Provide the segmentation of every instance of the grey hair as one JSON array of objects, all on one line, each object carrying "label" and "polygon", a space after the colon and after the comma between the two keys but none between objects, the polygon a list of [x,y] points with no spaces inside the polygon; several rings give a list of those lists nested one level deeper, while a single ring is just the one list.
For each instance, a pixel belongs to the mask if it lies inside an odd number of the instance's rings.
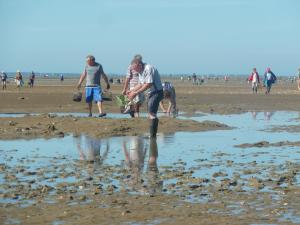
[{"label": "grey hair", "polygon": [[142,63],[143,65],[142,56],[143,55],[137,54],[136,54],[133,58],[131,63]]},{"label": "grey hair", "polygon": [[88,59],[92,59],[90,60],[95,61],[95,57],[93,55],[89,55],[85,58]]}]

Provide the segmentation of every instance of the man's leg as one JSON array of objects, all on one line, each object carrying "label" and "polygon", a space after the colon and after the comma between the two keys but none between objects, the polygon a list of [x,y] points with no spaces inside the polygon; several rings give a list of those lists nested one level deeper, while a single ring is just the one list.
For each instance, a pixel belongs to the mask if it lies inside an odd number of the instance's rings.
[{"label": "man's leg", "polygon": [[162,91],[155,94],[150,97],[149,96],[148,105],[148,110],[150,122],[150,138],[156,138],[158,127],[158,123],[159,121],[157,117],[157,113],[159,105],[159,103],[163,98],[163,91]]},{"label": "man's leg", "polygon": [[95,102],[96,100],[97,104],[99,113],[99,117],[102,117],[106,115],[106,113],[103,113],[103,106],[102,91],[100,87],[97,87],[92,89],[94,90],[93,97]]},{"label": "man's leg", "polygon": [[88,102],[89,115],[91,118],[92,114],[92,102]]},{"label": "man's leg", "polygon": [[87,116],[91,117],[92,115],[92,102],[93,98],[92,93],[92,88],[88,88],[88,86],[85,90],[86,94],[86,103],[88,103],[89,115]]},{"label": "man's leg", "polygon": [[269,85],[269,89],[268,93],[270,93],[272,85],[272,84]]},{"label": "man's leg", "polygon": [[103,102],[98,101],[97,104],[99,112],[99,114],[100,114],[104,113],[102,111],[103,106]]}]

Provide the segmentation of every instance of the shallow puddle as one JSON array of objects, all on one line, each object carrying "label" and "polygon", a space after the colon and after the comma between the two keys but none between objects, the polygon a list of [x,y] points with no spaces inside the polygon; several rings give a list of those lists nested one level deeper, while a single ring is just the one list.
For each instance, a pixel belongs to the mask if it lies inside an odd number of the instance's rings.
[{"label": "shallow puddle", "polygon": [[[68,193],[71,205],[75,202],[87,202],[92,199],[88,194],[92,187],[95,192],[106,194],[111,194],[115,192],[126,192],[134,194],[153,195],[164,193],[178,195],[184,200],[197,203],[215,202],[224,201],[227,205],[222,212],[226,214],[245,214],[250,210],[262,214],[271,213],[279,208],[278,214],[273,214],[282,221],[299,221],[298,207],[299,192],[293,197],[289,196],[290,191],[299,188],[300,180],[300,149],[296,146],[266,147],[240,148],[234,146],[246,143],[253,143],[261,141],[267,141],[271,143],[282,141],[299,141],[299,135],[295,133],[281,132],[266,132],[265,130],[274,126],[289,125],[297,125],[298,112],[262,112],[256,113],[250,112],[245,114],[233,115],[223,115],[203,114],[197,117],[188,117],[198,121],[211,120],[223,123],[236,128],[230,130],[199,132],[180,132],[164,134],[160,133],[156,140],[150,140],[146,135],[138,137],[114,137],[101,140],[85,136],[47,139],[19,140],[0,141],[0,202],[18,204],[24,206],[37,196],[43,196],[50,203],[59,199],[61,194]],[[221,213],[220,210],[210,209],[214,212]]]}]

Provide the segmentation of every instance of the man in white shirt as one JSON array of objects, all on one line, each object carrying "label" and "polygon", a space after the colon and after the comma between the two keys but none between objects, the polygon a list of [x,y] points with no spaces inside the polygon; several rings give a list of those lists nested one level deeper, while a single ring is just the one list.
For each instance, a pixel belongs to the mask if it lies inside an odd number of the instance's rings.
[{"label": "man in white shirt", "polygon": [[150,138],[156,138],[157,131],[158,127],[158,122],[157,113],[160,101],[163,99],[163,89],[161,81],[160,76],[156,68],[149,64],[142,62],[142,55],[136,55],[132,61],[132,65],[133,69],[139,73],[139,77],[140,83],[133,89],[127,92],[128,98],[132,100],[136,96],[141,93],[147,90],[148,98],[148,111],[150,122]]}]

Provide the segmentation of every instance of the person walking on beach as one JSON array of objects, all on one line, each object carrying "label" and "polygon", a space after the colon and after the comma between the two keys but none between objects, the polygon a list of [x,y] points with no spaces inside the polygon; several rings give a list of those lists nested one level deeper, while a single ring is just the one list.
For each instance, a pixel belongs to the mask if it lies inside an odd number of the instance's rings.
[{"label": "person walking on beach", "polygon": [[61,85],[63,83],[64,79],[64,78],[63,74],[60,75],[60,79]]},{"label": "person walking on beach", "polygon": [[297,82],[298,86],[298,90],[300,90],[300,69],[299,67],[297,76],[298,78]]},{"label": "person walking on beach", "polygon": [[91,55],[86,56],[86,65],[83,72],[80,77],[77,87],[79,90],[81,86],[81,85],[85,78],[86,78],[86,84],[85,88],[86,98],[86,102],[88,103],[89,111],[89,117],[93,116],[92,115],[92,101],[94,100],[97,104],[99,112],[99,117],[107,116],[105,115],[107,114],[103,112],[103,106],[102,91],[100,83],[100,78],[102,77],[106,83],[106,89],[110,89],[110,85],[107,77],[103,70],[102,65],[96,62],[95,61],[95,57]]},{"label": "person walking on beach", "polygon": [[266,70],[266,71],[264,75],[264,83],[266,87],[266,91],[265,93],[266,95],[270,93],[271,88],[274,83],[276,82],[277,78],[274,73],[273,73],[269,67]]},{"label": "person walking on beach", "polygon": [[147,103],[148,107],[148,111],[150,122],[150,138],[156,138],[158,126],[158,122],[157,113],[160,101],[163,99],[163,89],[161,81],[160,76],[157,69],[153,66],[142,61],[142,55],[136,55],[132,61],[132,65],[133,69],[139,73],[139,77],[140,83],[133,89],[127,92],[128,98],[132,100],[135,96],[147,90],[148,97],[148,101]]},{"label": "person walking on beach", "polygon": [[[127,72],[126,77],[122,92],[122,95],[126,95],[127,90],[129,89],[129,91],[134,89],[140,82],[139,81],[139,74],[137,71],[136,72],[131,62],[127,70]],[[133,100],[133,104],[132,104],[122,113],[126,113],[129,112],[129,114],[133,117],[139,117],[139,110],[141,105],[142,105],[144,99],[144,95],[143,93],[139,93]]]},{"label": "person walking on beach", "polygon": [[197,77],[195,73],[193,73],[192,77],[192,81],[193,85],[196,85],[197,83]]},{"label": "person walking on beach", "polygon": [[16,74],[15,81],[18,89],[19,88],[20,89],[23,85],[24,84],[22,75],[20,71],[18,69]]},{"label": "person walking on beach", "polygon": [[1,73],[2,88],[3,90],[6,89],[7,78],[7,74],[3,71]]},{"label": "person walking on beach", "polygon": [[[175,117],[177,113],[176,102],[176,98],[175,87],[169,82],[162,82],[163,90],[164,97],[162,101],[161,101],[159,105],[160,105],[161,110],[165,113],[169,114],[169,116],[172,112],[173,117]],[[169,101],[169,105],[167,109],[165,109],[163,100],[166,100],[168,100]]]},{"label": "person walking on beach", "polygon": [[260,82],[259,74],[258,73],[256,69],[257,68],[253,68],[253,72],[251,74],[248,79],[248,83],[249,82],[251,81],[253,94],[256,93],[257,95],[258,86]]},{"label": "person walking on beach", "polygon": [[32,71],[29,78],[29,82],[30,88],[33,88],[34,84],[35,77],[35,73]]}]

